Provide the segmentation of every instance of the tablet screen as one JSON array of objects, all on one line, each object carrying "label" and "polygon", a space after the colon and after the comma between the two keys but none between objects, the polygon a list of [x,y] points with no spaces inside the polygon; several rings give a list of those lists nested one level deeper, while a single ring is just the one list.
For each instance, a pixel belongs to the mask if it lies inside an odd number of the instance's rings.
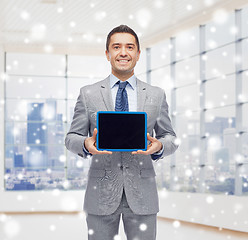
[{"label": "tablet screen", "polygon": [[98,131],[97,138],[97,150],[123,151],[147,150],[147,116],[145,112],[97,112],[97,127]]}]

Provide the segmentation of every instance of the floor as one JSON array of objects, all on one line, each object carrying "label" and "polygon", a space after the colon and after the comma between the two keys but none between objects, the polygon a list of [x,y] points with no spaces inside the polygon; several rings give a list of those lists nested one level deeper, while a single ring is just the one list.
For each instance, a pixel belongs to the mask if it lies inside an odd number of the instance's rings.
[{"label": "floor", "polygon": [[[10,215],[0,214],[0,240],[45,240],[87,240],[87,229],[85,220],[85,216],[82,212],[78,214],[27,214],[23,215],[19,214]],[[188,224],[183,222],[175,221],[168,219],[162,219],[158,218],[157,240],[201,240],[207,240],[211,239],[218,240],[225,240],[229,239],[234,240],[248,239],[248,233],[243,233],[226,230],[220,230],[216,228],[200,226],[201,225]],[[121,223],[119,235],[113,240],[126,240],[122,225]]]}]

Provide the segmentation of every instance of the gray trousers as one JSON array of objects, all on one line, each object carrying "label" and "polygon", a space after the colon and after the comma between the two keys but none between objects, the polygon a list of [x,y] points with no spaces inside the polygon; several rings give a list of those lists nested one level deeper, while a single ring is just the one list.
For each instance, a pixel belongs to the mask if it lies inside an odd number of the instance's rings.
[{"label": "gray trousers", "polygon": [[145,215],[137,215],[133,213],[128,204],[126,198],[124,190],[122,198],[120,205],[114,213],[110,215],[102,215],[104,216],[88,214],[86,218],[88,229],[88,240],[119,240],[118,235],[120,216],[122,215],[123,224],[124,226],[124,230],[128,240],[156,240],[156,226],[157,214]]}]

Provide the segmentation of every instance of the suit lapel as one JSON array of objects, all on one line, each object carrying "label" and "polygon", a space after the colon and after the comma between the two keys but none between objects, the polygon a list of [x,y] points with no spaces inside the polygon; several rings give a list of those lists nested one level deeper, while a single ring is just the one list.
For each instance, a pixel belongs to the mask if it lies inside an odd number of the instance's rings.
[{"label": "suit lapel", "polygon": [[108,111],[114,111],[114,107],[113,103],[112,96],[110,88],[110,81],[108,76],[106,79],[102,81],[102,83],[100,87],[101,87],[100,91],[105,105]]},{"label": "suit lapel", "polygon": [[140,80],[136,78],[137,80],[137,111],[143,111],[146,97],[146,87],[144,83]]},{"label": "suit lapel", "polygon": [[[108,76],[102,83],[100,87],[101,87],[100,91],[105,105],[108,111],[115,111],[114,108],[114,104],[112,99],[112,95],[110,87],[110,81]],[[137,111],[143,111],[146,97],[146,87],[144,83],[140,80],[136,78],[137,80]]]}]

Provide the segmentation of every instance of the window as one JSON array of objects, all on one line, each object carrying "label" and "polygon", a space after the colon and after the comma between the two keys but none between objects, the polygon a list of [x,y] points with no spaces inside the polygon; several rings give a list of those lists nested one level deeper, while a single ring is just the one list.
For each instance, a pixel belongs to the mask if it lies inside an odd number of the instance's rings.
[{"label": "window", "polygon": [[[169,42],[175,43],[175,47],[170,47],[172,59],[167,58],[166,66],[157,64],[151,66],[160,66],[159,69],[152,69],[151,76],[152,82],[161,87],[171,85],[171,105],[175,106],[173,118],[176,133],[181,142],[179,148],[173,156],[167,158],[167,168],[162,162],[164,174],[160,168],[158,177],[159,187],[166,177],[167,180],[163,187],[176,191],[200,192],[233,195],[248,195],[248,166],[247,135],[248,129],[247,120],[248,103],[247,98],[248,94],[247,67],[247,24],[247,8],[229,14],[225,12],[221,19],[216,16],[215,20],[203,26],[186,31],[178,35]],[[163,41],[151,50],[151,59],[158,59],[157,54],[168,47],[169,41]],[[235,33],[242,28],[243,39],[235,40]],[[235,17],[242,19],[241,26],[235,21]],[[156,79],[165,79],[161,83]]]},{"label": "window", "polygon": [[199,28],[195,28],[181,33],[176,36],[176,59],[178,60],[187,58],[197,54],[199,54],[200,50],[199,39]]},{"label": "window", "polygon": [[207,52],[206,55],[206,77],[207,79],[221,76],[232,73],[235,71],[235,44],[231,44],[224,47],[219,48],[215,50]]},{"label": "window", "polygon": [[[236,99],[235,98],[235,88],[236,90],[235,81],[235,76],[233,73],[232,75],[226,76],[225,75],[220,78],[219,78],[212,80],[207,81],[205,85],[206,92],[205,95],[205,108],[210,108],[224,106],[232,104],[235,104]],[[218,89],[218,91],[215,90]]]},{"label": "window", "polygon": [[172,48],[169,40],[165,40],[167,41],[163,41],[155,45],[151,48],[151,68],[154,69],[159,68],[163,66],[169,65],[170,63],[170,58],[171,50]]},{"label": "window", "polygon": [[165,68],[160,68],[152,71],[151,73],[151,77],[152,81],[151,80],[151,85],[160,87],[165,90],[167,102],[169,105],[170,107],[171,97],[171,90],[173,87],[173,83],[170,78],[170,68],[168,67],[163,67]]},{"label": "window", "polygon": [[175,82],[176,87],[184,86],[188,84],[196,83],[199,81],[200,77],[199,72],[200,74],[199,67],[199,56],[196,56],[176,63],[175,69],[176,73]]},{"label": "window", "polygon": [[6,68],[8,77],[6,84],[5,139],[5,186],[6,190],[20,190],[65,189],[81,189],[85,187],[87,174],[90,161],[84,160],[66,150],[64,143],[65,135],[69,129],[74,110],[75,104],[81,87],[107,77],[108,69],[106,65],[108,63],[104,57],[88,57],[56,55],[8,53],[6,59],[7,64]]},{"label": "window", "polygon": [[207,50],[214,49],[218,47],[222,46],[235,40],[236,29],[237,29],[235,25],[235,15],[233,11],[233,13],[229,13],[222,11],[218,12],[217,11],[214,17],[214,21],[210,22],[206,25],[206,48]]}]

